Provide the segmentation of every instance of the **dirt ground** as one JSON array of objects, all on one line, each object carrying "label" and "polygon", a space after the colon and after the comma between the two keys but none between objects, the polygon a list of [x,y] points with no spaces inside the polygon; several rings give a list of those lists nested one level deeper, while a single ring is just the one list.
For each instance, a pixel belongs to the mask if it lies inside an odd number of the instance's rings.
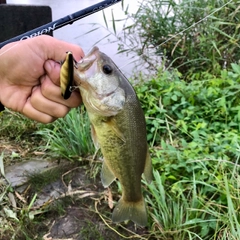
[{"label": "dirt ground", "polygon": [[[75,164],[62,160],[53,159],[46,153],[36,151],[34,147],[29,145],[29,141],[19,143],[14,139],[0,138],[0,152],[4,152],[4,163],[7,171],[17,171],[19,176],[21,172],[14,167],[25,166],[26,162],[39,161],[49,161],[55,163],[49,168],[31,172],[27,171],[23,174],[26,180],[18,186],[15,186],[12,192],[17,203],[17,217],[22,219],[20,228],[16,223],[13,224],[20,230],[15,240],[28,239],[59,240],[108,239],[148,239],[143,236],[148,233],[146,228],[137,227],[131,222],[120,224],[113,224],[111,220],[111,213],[115,202],[119,200],[120,196],[117,192],[117,186],[114,182],[110,189],[104,189],[102,185],[98,173],[95,177],[91,176],[91,167],[87,161],[83,163]],[[30,205],[35,195],[37,196],[29,210],[34,216],[33,220],[21,216],[23,210]],[[9,240],[11,234],[6,230],[6,236],[1,238],[3,240]]]}]

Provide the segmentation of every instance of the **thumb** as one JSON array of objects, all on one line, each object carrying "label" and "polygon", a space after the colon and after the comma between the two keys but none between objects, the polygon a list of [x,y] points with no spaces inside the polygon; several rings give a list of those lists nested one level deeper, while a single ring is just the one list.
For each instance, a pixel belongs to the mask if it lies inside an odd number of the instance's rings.
[{"label": "thumb", "polygon": [[46,35],[43,35],[35,38],[39,41],[41,41],[41,46],[43,46],[43,50],[45,53],[45,59],[51,59],[56,61],[60,61],[64,60],[66,56],[66,52],[71,51],[76,61],[79,61],[84,55],[82,48],[74,44],[71,44],[67,42],[63,41],[57,39]]},{"label": "thumb", "polygon": [[46,72],[46,74],[51,80],[54,84],[59,86],[60,84],[60,79],[59,81],[60,73],[60,64],[52,60],[46,60],[44,64],[44,68]]}]

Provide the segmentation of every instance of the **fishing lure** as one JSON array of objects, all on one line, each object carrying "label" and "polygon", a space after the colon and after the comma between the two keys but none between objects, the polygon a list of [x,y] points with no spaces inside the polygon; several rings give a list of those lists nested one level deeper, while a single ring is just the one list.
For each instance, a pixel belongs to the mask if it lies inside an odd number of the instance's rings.
[{"label": "fishing lure", "polygon": [[71,95],[72,90],[71,89],[72,85],[73,85],[74,67],[74,62],[76,62],[71,52],[67,52],[67,55],[65,60],[63,63],[62,61],[60,75],[60,82],[61,92],[64,99],[68,99]]}]

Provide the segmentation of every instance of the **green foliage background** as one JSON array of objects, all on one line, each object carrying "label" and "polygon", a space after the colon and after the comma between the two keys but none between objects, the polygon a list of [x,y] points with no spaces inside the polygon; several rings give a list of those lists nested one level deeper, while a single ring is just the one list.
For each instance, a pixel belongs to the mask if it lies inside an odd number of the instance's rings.
[{"label": "green foliage background", "polygon": [[155,179],[154,183],[146,186],[147,201],[150,206],[150,212],[154,236],[158,239],[239,239],[240,217],[239,213],[240,193],[239,177],[240,169],[239,161],[240,153],[240,139],[239,130],[240,112],[239,101],[240,79],[240,65],[232,64],[232,70],[220,70],[218,76],[205,72],[193,74],[190,82],[184,81],[178,71],[164,71],[160,69],[158,73],[148,81],[135,86],[136,90],[145,112],[149,144],[151,148]]},{"label": "green foliage background", "polygon": [[[123,32],[117,34],[116,27],[117,19],[112,15],[113,33],[119,41],[119,52],[134,53],[145,62],[154,73],[147,77],[141,74],[137,75],[138,83],[134,86],[143,108],[146,118],[148,143],[150,147],[154,171],[154,180],[150,185],[143,181],[144,193],[149,212],[149,234],[146,239],[172,239],[177,240],[200,239],[208,240],[212,239],[240,239],[240,179],[239,175],[240,139],[239,131],[240,115],[239,97],[240,85],[240,66],[238,62],[240,55],[238,42],[240,10],[238,6],[240,2],[236,0],[208,1],[183,0],[178,3],[174,1],[149,0],[142,1],[136,14],[132,15],[128,13],[128,6],[122,6],[128,19],[133,18],[135,22],[130,25],[126,25]],[[163,64],[156,64],[155,57],[161,55]],[[75,156],[68,151],[63,156]],[[78,140],[72,137],[71,140],[76,143]],[[106,16],[104,15],[107,29],[108,27]]]},{"label": "green foliage background", "polygon": [[239,26],[240,15],[239,8],[240,0],[179,0],[181,1],[171,0],[164,1],[158,0],[143,0],[136,14],[129,15],[129,18],[134,18],[134,23],[126,27],[124,36],[128,41],[128,45],[119,43],[119,47],[121,51],[136,52],[138,56],[144,59],[150,66],[154,68],[154,62],[151,55],[146,55],[147,49],[153,49],[153,53],[161,56],[166,59],[165,65],[177,69],[182,73],[185,78],[190,74],[203,71],[209,71],[216,74],[222,67],[229,67],[233,62],[237,63],[240,57],[239,42],[240,33]]},{"label": "green foliage background", "polygon": [[[239,6],[240,2],[236,0],[208,1],[183,0],[178,2],[173,0],[163,1],[141,1],[139,9],[136,14],[127,16],[134,19],[134,23],[125,27],[124,36],[125,41],[119,43],[119,52],[133,52],[147,64],[150,70],[155,69],[155,73],[148,77],[138,76],[138,83],[135,87],[145,113],[147,126],[148,137],[154,169],[155,180],[151,185],[145,184],[145,192],[150,214],[151,234],[157,239],[240,239],[240,217],[239,213],[240,199],[239,177],[240,169],[239,161],[240,151],[239,141],[240,119],[239,93],[240,87],[240,68],[239,64],[240,50],[238,40],[240,35],[239,26],[240,11]],[[156,55],[162,57],[162,65],[156,64]],[[121,41],[122,33],[115,36]]]},{"label": "green foliage background", "polygon": [[[134,20],[130,25],[126,25],[122,32],[117,33],[116,24],[119,20],[112,18],[114,34],[119,42],[119,52],[134,53],[146,63],[153,72],[150,76],[137,75],[138,83],[134,86],[145,113],[146,119],[148,138],[154,170],[154,180],[150,185],[143,180],[143,191],[147,204],[149,215],[148,234],[136,238],[144,239],[177,240],[235,240],[240,239],[240,168],[239,160],[240,156],[240,67],[239,63],[240,53],[239,38],[240,0],[183,0],[179,1],[169,0],[142,0],[136,14],[129,14],[128,6],[122,5],[126,17],[124,21],[130,18]],[[48,127],[39,127],[38,134],[47,140],[45,149],[57,156],[79,161],[80,157],[85,157],[94,152],[89,133],[89,122],[84,108],[72,110],[64,119],[60,119]],[[155,60],[157,56],[162,56],[162,64],[157,64]],[[106,26],[108,21],[104,15]]]}]

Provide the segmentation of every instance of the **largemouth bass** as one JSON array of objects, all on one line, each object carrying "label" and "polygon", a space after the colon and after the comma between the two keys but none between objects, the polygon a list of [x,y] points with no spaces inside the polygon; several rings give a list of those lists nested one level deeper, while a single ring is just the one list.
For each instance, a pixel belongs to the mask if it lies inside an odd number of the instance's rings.
[{"label": "largemouth bass", "polygon": [[146,137],[146,127],[144,114],[139,101],[133,88],[127,79],[109,57],[103,53],[95,46],[82,60],[75,64],[74,73],[74,79],[75,85],[79,87],[83,102],[88,113],[91,124],[92,139],[96,147],[101,149],[104,158],[101,175],[101,180],[104,187],[108,187],[117,177],[121,185],[122,191],[122,196],[113,211],[112,218],[113,222],[121,222],[127,220],[131,220],[141,226],[147,226],[147,213],[145,203],[141,189],[141,179],[143,172],[147,181],[152,181],[152,167]]}]

